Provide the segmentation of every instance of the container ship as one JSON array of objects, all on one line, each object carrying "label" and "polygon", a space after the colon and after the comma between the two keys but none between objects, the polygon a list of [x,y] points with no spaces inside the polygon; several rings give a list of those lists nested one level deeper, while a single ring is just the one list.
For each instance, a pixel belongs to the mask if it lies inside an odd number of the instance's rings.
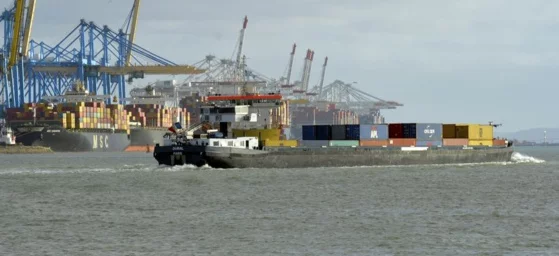
[{"label": "container ship", "polygon": [[103,101],[111,96],[97,95],[90,95],[80,84],[76,84],[73,90],[69,90],[64,95],[52,97],[54,99],[62,100],[66,102],[50,103],[25,103],[22,108],[6,108],[6,123],[13,129],[16,136],[16,143],[28,146],[42,146],[49,147],[56,152],[104,152],[123,151],[130,143],[129,137],[128,114],[121,104],[107,104]]},{"label": "container ship", "polygon": [[149,85],[145,89],[143,95],[137,95],[126,100],[131,104],[126,104],[125,109],[129,114],[130,136],[130,144],[125,151],[129,152],[140,151],[144,151],[152,152],[156,143],[162,143],[163,136],[168,130],[174,122],[179,122],[188,127],[190,124],[190,114],[186,108],[174,107],[165,106],[173,99],[168,99],[161,95],[156,95],[154,88]]}]

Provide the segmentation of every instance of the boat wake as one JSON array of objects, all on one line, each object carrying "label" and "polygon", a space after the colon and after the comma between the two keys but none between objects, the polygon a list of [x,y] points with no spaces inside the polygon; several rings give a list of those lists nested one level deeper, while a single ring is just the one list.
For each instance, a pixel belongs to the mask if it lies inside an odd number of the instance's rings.
[{"label": "boat wake", "polygon": [[514,152],[512,155],[511,160],[511,162],[516,163],[545,163],[545,160],[539,159],[531,156],[525,155],[522,154],[518,152]]}]

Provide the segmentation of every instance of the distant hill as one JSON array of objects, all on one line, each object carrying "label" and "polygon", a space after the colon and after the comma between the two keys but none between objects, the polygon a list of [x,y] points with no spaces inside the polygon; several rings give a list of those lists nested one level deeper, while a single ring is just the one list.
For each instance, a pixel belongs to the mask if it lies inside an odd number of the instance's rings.
[{"label": "distant hill", "polygon": [[559,142],[559,128],[534,128],[532,129],[523,130],[515,132],[495,132],[495,137],[505,137],[509,139],[515,139],[520,141],[543,142],[544,138],[544,131],[546,131],[547,137],[547,142]]}]

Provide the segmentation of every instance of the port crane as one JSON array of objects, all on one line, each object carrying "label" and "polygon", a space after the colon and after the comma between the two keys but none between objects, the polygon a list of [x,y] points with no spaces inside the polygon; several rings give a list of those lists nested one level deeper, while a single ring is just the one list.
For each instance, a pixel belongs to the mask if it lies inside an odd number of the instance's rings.
[{"label": "port crane", "polygon": [[246,57],[243,53],[243,48],[248,21],[247,15],[243,20],[242,27],[240,31],[238,40],[231,58],[224,58],[220,59],[213,55],[208,55],[203,59],[193,64],[194,68],[207,70],[201,74],[193,74],[187,77],[182,83],[181,87],[187,87],[194,88],[203,94],[231,94],[259,92],[275,82],[274,80],[269,78],[255,70],[248,67]]},{"label": "port crane", "polygon": [[0,17],[0,22],[4,22],[4,42],[0,54],[0,103],[5,103],[8,107],[17,106],[24,101],[25,95],[30,93],[25,91],[25,86],[23,82],[25,69],[24,62],[27,59],[31,33],[35,10],[35,0],[15,0],[13,7],[4,11]]},{"label": "port crane", "polygon": [[[99,26],[92,22],[81,21],[67,36],[54,46],[30,39],[35,0],[27,0],[27,20],[24,25],[22,19],[15,19],[22,16],[22,7],[25,0],[18,0],[13,8],[3,13],[2,19],[11,30],[5,33],[5,37],[19,44],[15,49],[23,49],[18,54],[9,54],[4,46],[3,56],[16,57],[16,65],[11,66],[13,61],[5,61],[2,70],[12,69],[9,74],[4,71],[1,79],[3,92],[5,101],[10,100],[9,107],[18,107],[24,102],[39,102],[43,96],[51,96],[62,95],[77,82],[85,83],[86,89],[94,94],[114,95],[121,99],[126,97],[126,83],[131,83],[133,79],[142,78],[146,75],[160,75],[199,74],[204,73],[205,69],[198,69],[189,65],[180,65],[157,55],[134,43],[139,13],[140,0],[135,0],[132,8],[125,24],[126,28],[115,31],[106,26]],[[16,37],[12,31],[18,28],[24,28],[23,33]]]}]

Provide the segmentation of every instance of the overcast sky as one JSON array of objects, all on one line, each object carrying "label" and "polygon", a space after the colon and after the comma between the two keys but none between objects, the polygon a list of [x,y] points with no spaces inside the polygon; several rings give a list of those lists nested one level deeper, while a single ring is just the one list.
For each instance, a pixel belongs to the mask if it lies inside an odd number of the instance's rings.
[{"label": "overcast sky", "polygon": [[[504,123],[502,132],[534,127],[559,127],[557,89],[559,75],[559,1],[483,0],[456,1],[438,0],[425,1],[369,0],[336,1],[332,0],[293,0],[271,1],[241,0],[230,1],[142,0],[136,40],[137,44],[178,63],[193,64],[211,53],[221,57],[231,57],[244,16],[248,15],[249,21],[245,39],[244,50],[250,67],[270,77],[283,76],[288,61],[291,45],[295,42],[298,46],[293,75],[300,77],[306,48],[314,49],[315,56],[310,85],[317,84],[323,58],[330,57],[326,75],[326,83],[339,79],[348,82],[356,81],[359,88],[381,98],[401,102],[405,106],[398,109],[384,111],[387,122],[483,122],[492,121]],[[132,5],[133,0],[50,0],[37,3],[32,39],[54,45],[79,23],[81,18],[116,29],[121,27]],[[12,1],[2,0],[3,6],[8,7]]]}]

